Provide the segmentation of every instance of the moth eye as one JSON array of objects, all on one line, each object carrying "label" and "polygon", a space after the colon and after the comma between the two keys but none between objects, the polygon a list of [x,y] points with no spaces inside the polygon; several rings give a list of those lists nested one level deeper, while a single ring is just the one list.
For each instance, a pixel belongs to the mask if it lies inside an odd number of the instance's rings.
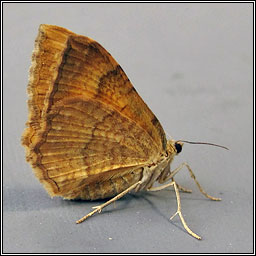
[{"label": "moth eye", "polygon": [[181,152],[182,150],[182,145],[178,143],[175,143],[175,147],[177,152],[177,154]]}]

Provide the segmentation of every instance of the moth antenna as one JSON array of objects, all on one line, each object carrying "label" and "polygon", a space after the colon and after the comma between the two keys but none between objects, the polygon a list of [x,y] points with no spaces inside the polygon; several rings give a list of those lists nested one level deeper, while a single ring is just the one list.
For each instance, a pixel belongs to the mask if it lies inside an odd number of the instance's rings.
[{"label": "moth antenna", "polygon": [[204,142],[194,142],[183,140],[179,140],[176,142],[182,142],[192,144],[201,144],[214,146],[226,149],[227,150],[228,150],[230,149],[224,146],[212,143]]}]

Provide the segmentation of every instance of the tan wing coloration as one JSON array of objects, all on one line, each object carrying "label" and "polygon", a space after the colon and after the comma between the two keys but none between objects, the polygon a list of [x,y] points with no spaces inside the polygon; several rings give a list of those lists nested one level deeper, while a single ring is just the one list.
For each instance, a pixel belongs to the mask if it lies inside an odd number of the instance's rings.
[{"label": "tan wing coloration", "polygon": [[77,188],[92,181],[98,175],[105,172],[127,170],[128,166],[132,169],[149,163],[161,153],[166,150],[166,139],[165,134],[158,120],[140,97],[119,65],[103,47],[93,40],[83,36],[77,35],[63,28],[49,25],[41,25],[39,31],[33,55],[28,88],[29,98],[29,119],[22,140],[23,145],[27,148],[27,159],[33,167],[36,174],[51,195],[64,195],[72,188]]},{"label": "tan wing coloration", "polygon": [[130,119],[123,116],[118,112],[109,108],[108,106],[93,99],[81,97],[79,98],[73,98],[58,102],[47,115],[47,119],[41,123],[42,131],[35,137],[34,141],[36,141],[30,149],[30,156],[29,160],[32,164],[38,177],[45,185],[48,191],[52,195],[62,195],[87,184],[93,181],[93,176],[109,171],[124,168],[127,172],[127,167],[142,166],[153,161],[153,158],[159,156],[158,148],[154,146],[153,140],[143,129]]}]

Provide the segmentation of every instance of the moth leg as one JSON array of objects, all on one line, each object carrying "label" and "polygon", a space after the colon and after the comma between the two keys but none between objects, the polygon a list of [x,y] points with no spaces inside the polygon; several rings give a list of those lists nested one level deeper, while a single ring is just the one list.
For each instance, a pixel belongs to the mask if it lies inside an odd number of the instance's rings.
[{"label": "moth leg", "polygon": [[98,212],[99,214],[102,210],[102,209],[113,202],[114,202],[119,199],[132,190],[137,186],[141,184],[141,181],[138,181],[138,182],[134,184],[122,192],[118,194],[118,195],[106,202],[101,205],[95,207],[93,208],[97,208],[91,212],[75,222],[78,224],[84,221],[89,217],[93,215]]},{"label": "moth leg", "polygon": [[158,191],[166,188],[170,186],[174,186],[175,191],[176,195],[177,203],[177,209],[176,213],[169,219],[171,220],[178,214],[183,225],[187,232],[194,237],[200,240],[202,238],[196,234],[190,229],[186,223],[182,214],[181,209],[180,197],[179,190],[177,186],[177,184],[173,179],[170,183],[162,185],[163,186],[154,187],[146,190],[151,191]]},{"label": "moth leg", "polygon": [[[186,188],[180,185],[176,182],[177,187],[179,190],[180,191],[187,193],[192,193],[192,190]],[[174,181],[173,177],[172,180],[173,181]]]},{"label": "moth leg", "polygon": [[194,180],[200,191],[204,196],[212,200],[216,201],[220,201],[221,199],[222,198],[218,198],[208,195],[204,190],[197,180],[192,170],[188,164],[186,163],[182,163],[181,165],[174,170],[166,177],[165,178],[160,180],[159,183],[161,183],[161,184],[173,178],[183,167],[187,167],[188,170],[192,179]]}]

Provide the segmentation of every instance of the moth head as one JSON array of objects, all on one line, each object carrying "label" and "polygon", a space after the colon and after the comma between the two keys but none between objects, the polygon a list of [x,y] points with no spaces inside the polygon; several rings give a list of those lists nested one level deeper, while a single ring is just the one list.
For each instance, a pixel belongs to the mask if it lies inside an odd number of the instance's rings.
[{"label": "moth head", "polygon": [[180,141],[175,141],[174,145],[176,152],[176,154],[179,154],[182,150],[183,144],[185,144]]},{"label": "moth head", "polygon": [[182,150],[183,144],[184,143],[180,141],[170,140],[167,143],[167,153],[170,155],[175,155],[179,154]]}]

